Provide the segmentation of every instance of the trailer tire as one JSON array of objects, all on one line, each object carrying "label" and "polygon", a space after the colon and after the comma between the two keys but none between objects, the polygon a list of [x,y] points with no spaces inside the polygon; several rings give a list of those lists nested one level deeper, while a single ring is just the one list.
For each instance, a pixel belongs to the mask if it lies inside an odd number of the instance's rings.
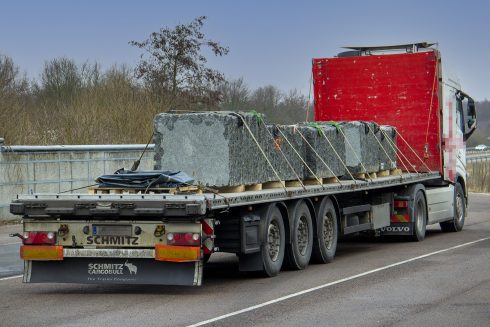
[{"label": "trailer tire", "polygon": [[456,183],[454,187],[454,212],[453,219],[449,221],[443,222],[440,223],[441,230],[444,232],[458,232],[462,230],[464,225],[466,212],[466,203],[464,194],[463,189],[460,183]]},{"label": "trailer tire", "polygon": [[304,200],[296,201],[292,206],[289,206],[289,213],[291,221],[290,226],[291,230],[290,231],[291,240],[286,252],[286,261],[289,268],[297,270],[301,270],[307,267],[311,257],[313,245],[313,222],[310,211]]},{"label": "trailer tire", "polygon": [[282,213],[276,205],[271,205],[265,212],[263,234],[263,242],[261,246],[261,254],[263,265],[263,274],[267,277],[272,277],[278,275],[281,269],[284,260],[285,252],[285,230]]},{"label": "trailer tire", "polygon": [[324,197],[317,209],[316,232],[313,243],[312,262],[325,264],[333,261],[335,255],[338,238],[338,223],[336,210],[332,200],[328,197]]},{"label": "trailer tire", "polygon": [[418,190],[415,195],[413,202],[412,218],[413,224],[413,234],[409,237],[413,241],[423,241],[425,237],[426,232],[427,214],[427,209],[426,200],[424,194],[422,190]]}]

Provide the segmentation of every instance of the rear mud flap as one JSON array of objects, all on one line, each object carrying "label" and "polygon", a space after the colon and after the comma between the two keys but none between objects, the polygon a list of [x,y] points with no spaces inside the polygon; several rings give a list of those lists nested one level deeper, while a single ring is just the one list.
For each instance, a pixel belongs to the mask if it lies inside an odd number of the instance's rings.
[{"label": "rear mud flap", "polygon": [[24,278],[24,283],[72,283],[95,284],[137,284],[170,285],[201,286],[203,266],[201,262],[192,262],[178,263],[157,261],[152,259],[128,259],[106,258],[66,258],[62,261],[25,261]]}]

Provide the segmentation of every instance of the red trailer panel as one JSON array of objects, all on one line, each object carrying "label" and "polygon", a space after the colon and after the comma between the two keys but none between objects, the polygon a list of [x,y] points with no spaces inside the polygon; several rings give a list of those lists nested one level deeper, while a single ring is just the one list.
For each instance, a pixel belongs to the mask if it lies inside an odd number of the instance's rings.
[{"label": "red trailer panel", "polygon": [[[426,52],[329,58],[313,59],[313,70],[315,106],[315,121],[339,121],[360,120],[373,121],[379,124],[393,125],[432,171],[442,172],[440,113],[438,67],[439,54],[436,50]],[[427,171],[426,167],[399,137],[398,147],[415,167],[416,171]],[[398,159],[400,168],[404,168]],[[425,148],[426,143],[428,148],[426,153]]]}]

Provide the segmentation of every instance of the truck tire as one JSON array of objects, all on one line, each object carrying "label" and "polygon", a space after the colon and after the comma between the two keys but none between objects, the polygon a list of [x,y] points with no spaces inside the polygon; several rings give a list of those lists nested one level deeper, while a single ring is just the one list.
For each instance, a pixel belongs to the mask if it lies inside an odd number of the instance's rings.
[{"label": "truck tire", "polygon": [[284,260],[285,252],[285,231],[282,213],[276,205],[271,205],[265,212],[265,217],[261,217],[266,220],[264,226],[262,233],[263,239],[264,240],[261,247],[261,254],[263,265],[263,274],[267,277],[272,277],[278,275],[281,269]]},{"label": "truck tire", "polygon": [[464,225],[466,212],[466,203],[464,194],[462,186],[457,182],[454,187],[454,215],[452,220],[440,223],[441,229],[444,232],[457,232],[462,230]]},{"label": "truck tire", "polygon": [[313,242],[312,262],[325,264],[333,261],[335,255],[338,238],[338,224],[336,211],[332,200],[328,197],[324,197],[317,208],[316,233]]},{"label": "truck tire", "polygon": [[411,219],[413,222],[413,234],[409,237],[413,241],[423,241],[425,237],[426,232],[427,214],[427,207],[425,198],[424,194],[422,190],[418,190],[415,195],[413,202],[412,216]]},{"label": "truck tire", "polygon": [[310,211],[304,200],[294,202],[291,206],[288,207],[291,220],[290,227],[291,228],[290,233],[291,239],[290,243],[287,247],[286,256],[287,266],[292,269],[299,270],[306,268],[309,263],[311,257],[313,244],[313,224]]}]

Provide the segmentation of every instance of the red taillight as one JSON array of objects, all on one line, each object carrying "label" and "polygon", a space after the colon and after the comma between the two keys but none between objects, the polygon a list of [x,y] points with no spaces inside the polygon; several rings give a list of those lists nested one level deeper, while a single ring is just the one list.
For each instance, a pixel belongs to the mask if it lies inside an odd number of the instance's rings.
[{"label": "red taillight", "polygon": [[197,233],[168,233],[167,236],[167,244],[172,245],[184,245],[182,246],[191,245],[200,245],[200,235]]},{"label": "red taillight", "polygon": [[408,201],[404,200],[395,200],[394,203],[394,208],[408,208]]},{"label": "red taillight", "polygon": [[24,233],[24,237],[23,244],[28,245],[54,245],[56,241],[56,234],[53,232],[31,232],[33,231]]}]

